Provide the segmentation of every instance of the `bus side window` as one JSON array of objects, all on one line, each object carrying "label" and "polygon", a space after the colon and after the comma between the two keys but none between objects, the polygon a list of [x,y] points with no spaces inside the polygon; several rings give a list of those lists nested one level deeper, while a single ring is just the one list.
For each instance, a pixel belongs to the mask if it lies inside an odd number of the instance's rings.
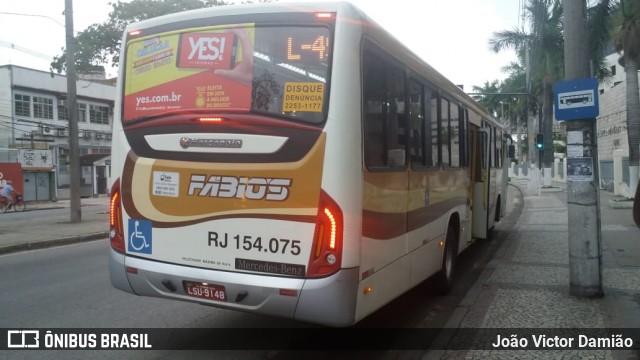
[{"label": "bus side window", "polygon": [[442,162],[443,166],[447,167],[451,165],[451,154],[450,150],[451,140],[451,136],[449,124],[451,115],[450,108],[450,101],[444,98],[441,98],[441,108],[440,127],[440,131],[442,143],[441,142]]},{"label": "bus side window", "polygon": [[390,61],[385,59],[375,51],[365,50],[363,57],[363,67],[364,79],[363,83],[364,119],[364,140],[365,164],[370,168],[404,168],[406,161],[406,151],[408,131],[406,122],[405,99],[405,75],[401,68]]},{"label": "bus side window", "polygon": [[438,105],[439,99],[437,91],[432,91],[427,96],[427,104],[428,108],[425,112],[426,117],[425,124],[425,137],[426,143],[425,147],[427,151],[426,161],[427,159],[426,167],[438,167],[440,163],[438,159],[439,154],[438,131]]},{"label": "bus side window", "polygon": [[410,138],[409,149],[411,156],[411,163],[414,168],[427,167],[435,167],[439,166],[438,159],[437,107],[437,92],[423,82],[417,79],[411,79],[409,87],[409,118]]},{"label": "bus side window", "polygon": [[450,167],[461,167],[460,137],[460,132],[461,116],[462,112],[460,106],[456,104],[451,104],[450,111],[450,120],[449,124],[450,130],[450,150],[451,162]]},{"label": "bus side window", "polygon": [[410,140],[409,147],[411,164],[414,166],[424,166],[425,162],[424,155],[424,89],[422,85],[414,79],[411,79],[409,87],[409,97],[410,101],[409,112],[410,120],[409,124],[410,134]]}]

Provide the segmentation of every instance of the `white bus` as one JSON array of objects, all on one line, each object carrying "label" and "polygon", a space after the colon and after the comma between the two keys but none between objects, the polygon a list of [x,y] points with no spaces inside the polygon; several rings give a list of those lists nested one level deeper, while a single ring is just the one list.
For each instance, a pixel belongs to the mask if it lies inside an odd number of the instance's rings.
[{"label": "white bus", "polygon": [[457,256],[477,238],[486,238],[503,211],[507,183],[503,176],[506,137],[502,126],[474,101],[350,3],[315,3],[239,5],[209,8],[159,17],[129,25],[123,37],[113,130],[110,232],[110,276],[113,287],[136,295],[195,302],[227,309],[267,314],[331,326],[350,326],[430,277],[437,275],[442,292],[450,289]]}]

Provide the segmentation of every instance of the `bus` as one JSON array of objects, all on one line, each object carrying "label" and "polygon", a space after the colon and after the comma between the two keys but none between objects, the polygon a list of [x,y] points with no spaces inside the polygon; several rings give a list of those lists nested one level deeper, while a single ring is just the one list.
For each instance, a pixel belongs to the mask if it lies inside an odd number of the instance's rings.
[{"label": "bus", "polygon": [[446,293],[452,286],[457,256],[477,239],[486,239],[503,213],[506,194],[506,134],[503,126],[463,91],[432,68],[355,6],[346,2],[252,4],[216,7],[171,14],[128,25],[123,36],[113,125],[109,271],[112,286],[131,294],[204,304],[226,309],[265,314],[339,328],[353,325],[427,279],[435,277],[438,286],[432,290]]}]

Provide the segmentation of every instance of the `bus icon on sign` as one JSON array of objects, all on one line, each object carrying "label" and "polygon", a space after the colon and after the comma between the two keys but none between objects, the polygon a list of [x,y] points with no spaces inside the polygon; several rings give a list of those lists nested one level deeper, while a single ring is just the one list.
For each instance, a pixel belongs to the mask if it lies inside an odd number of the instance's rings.
[{"label": "bus icon on sign", "polygon": [[581,103],[583,104],[592,103],[592,98],[593,98],[591,93],[583,93],[585,94],[581,94],[569,96],[561,96],[560,99],[560,104],[566,104],[566,106],[571,106],[572,104]]},{"label": "bus icon on sign", "polygon": [[590,107],[594,106],[594,90],[581,90],[583,91],[578,91],[562,93],[558,94],[558,105],[559,109],[565,109],[581,107]]}]

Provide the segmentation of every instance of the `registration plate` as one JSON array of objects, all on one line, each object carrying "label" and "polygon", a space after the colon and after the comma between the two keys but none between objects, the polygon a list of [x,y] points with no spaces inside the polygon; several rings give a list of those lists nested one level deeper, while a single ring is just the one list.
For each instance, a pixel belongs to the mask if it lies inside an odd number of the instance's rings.
[{"label": "registration plate", "polygon": [[200,298],[211,300],[227,302],[226,290],[223,286],[210,284],[208,283],[198,282],[184,281],[183,284],[187,295],[195,297]]}]

